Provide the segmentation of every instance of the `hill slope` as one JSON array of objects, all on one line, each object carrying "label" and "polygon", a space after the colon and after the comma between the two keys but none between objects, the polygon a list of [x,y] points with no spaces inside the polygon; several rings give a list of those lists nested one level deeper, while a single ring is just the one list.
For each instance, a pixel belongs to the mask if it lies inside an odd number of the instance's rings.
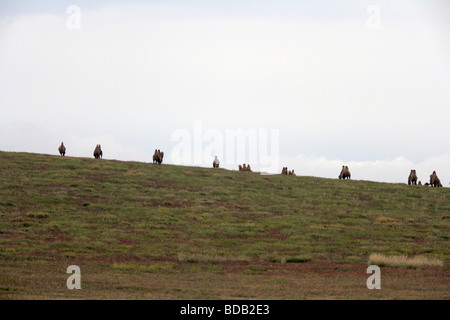
[{"label": "hill slope", "polygon": [[[161,299],[243,299],[394,298],[450,298],[448,269],[450,194],[449,189],[360,181],[272,175],[204,168],[20,153],[0,152],[0,298]],[[433,257],[444,261],[444,267],[422,268],[415,269],[383,267],[383,290],[368,290],[366,286],[368,257],[372,253]],[[66,268],[71,265],[79,265],[82,276],[82,290],[68,290],[66,286]]]}]

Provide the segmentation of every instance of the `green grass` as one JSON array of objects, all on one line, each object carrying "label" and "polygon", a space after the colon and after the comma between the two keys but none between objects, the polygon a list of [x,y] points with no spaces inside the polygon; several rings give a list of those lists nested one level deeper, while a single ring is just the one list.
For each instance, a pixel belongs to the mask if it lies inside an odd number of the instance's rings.
[{"label": "green grass", "polygon": [[[0,298],[9,299],[73,299],[137,299],[352,299],[356,298],[395,299],[449,299],[449,269],[450,189],[350,180],[327,179],[314,177],[271,175],[216,169],[57,156],[23,153],[0,152]],[[419,256],[442,261],[443,265],[410,269],[393,268],[383,274],[383,291],[375,293],[365,287],[367,262],[372,253],[388,256]],[[80,266],[83,281],[81,290],[68,290],[66,286],[66,268],[73,264]],[[411,278],[420,279],[421,287],[415,286]]]}]

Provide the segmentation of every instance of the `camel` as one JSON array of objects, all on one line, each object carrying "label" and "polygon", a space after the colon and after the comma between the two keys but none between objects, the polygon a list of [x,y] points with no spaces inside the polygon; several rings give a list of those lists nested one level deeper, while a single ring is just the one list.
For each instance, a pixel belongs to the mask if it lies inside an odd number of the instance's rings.
[{"label": "camel", "polygon": [[416,170],[414,169],[412,169],[408,178],[408,185],[412,185],[412,184],[416,185],[417,183],[417,179],[418,179],[416,174]]},{"label": "camel", "polygon": [[213,162],[213,168],[219,168],[220,161],[218,159],[216,154],[214,161]]},{"label": "camel", "polygon": [[96,159],[102,158],[103,153],[101,147],[101,146],[102,145],[98,144],[95,149],[94,152],[94,154],[93,154]]},{"label": "camel", "polygon": [[62,141],[61,144],[59,148],[58,149],[59,152],[61,156],[65,156],[66,151],[66,147],[64,145]]},{"label": "camel", "polygon": [[339,176],[339,179],[347,179],[345,178],[350,179],[351,177],[351,176],[348,166],[344,166],[343,164],[341,172]]}]

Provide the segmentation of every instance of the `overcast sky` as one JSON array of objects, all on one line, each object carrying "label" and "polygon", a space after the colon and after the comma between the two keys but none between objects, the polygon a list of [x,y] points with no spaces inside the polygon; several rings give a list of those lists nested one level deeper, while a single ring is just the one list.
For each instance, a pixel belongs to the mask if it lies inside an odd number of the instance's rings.
[{"label": "overcast sky", "polygon": [[[251,162],[254,169],[278,174],[284,166],[295,169],[297,175],[337,178],[343,163],[350,167],[353,179],[405,183],[411,169],[416,169],[420,180],[425,181],[435,169],[444,186],[450,186],[450,1],[267,1],[4,1],[0,1],[0,150],[56,154],[62,140],[67,148],[67,156],[91,157],[96,144],[102,144],[105,159],[132,160],[150,162],[155,148],[165,151],[164,163],[171,164],[210,166],[216,153],[222,161],[222,167],[236,170],[238,163]],[[250,135],[256,134],[256,140],[249,139],[244,154],[229,155],[227,133],[241,130]],[[191,152],[182,162],[177,152],[188,147]],[[264,152],[272,159],[271,166],[265,166]],[[254,155],[251,143],[259,145]]]}]

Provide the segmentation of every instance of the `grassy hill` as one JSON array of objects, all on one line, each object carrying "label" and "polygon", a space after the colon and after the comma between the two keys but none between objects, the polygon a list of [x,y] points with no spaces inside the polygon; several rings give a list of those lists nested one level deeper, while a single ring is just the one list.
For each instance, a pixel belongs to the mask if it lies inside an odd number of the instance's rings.
[{"label": "grassy hill", "polygon": [[[22,153],[0,152],[0,298],[7,299],[359,299],[450,299],[449,245],[450,189],[348,180],[329,179],[299,176],[266,175],[220,169],[191,167]],[[382,290],[369,290],[366,286],[369,257],[373,252],[390,257],[402,255],[436,259],[444,264],[439,266],[391,267],[387,264],[381,266]],[[81,270],[81,290],[68,290],[66,268],[77,264]]]}]

